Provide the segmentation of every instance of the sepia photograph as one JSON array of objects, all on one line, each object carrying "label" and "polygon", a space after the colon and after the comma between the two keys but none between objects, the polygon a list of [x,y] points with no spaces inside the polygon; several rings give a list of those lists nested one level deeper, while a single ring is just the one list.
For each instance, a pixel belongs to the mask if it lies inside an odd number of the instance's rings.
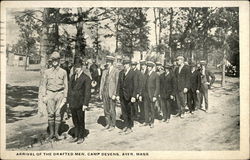
[{"label": "sepia photograph", "polygon": [[[68,5],[64,3],[60,6],[56,5],[40,6],[38,2],[30,7],[28,0],[24,6],[17,5],[3,6],[5,18],[1,17],[1,26],[4,25],[4,48],[1,48],[1,98],[1,123],[1,159],[4,151],[14,151],[16,157],[41,158],[42,154],[53,157],[58,156],[70,159],[70,155],[85,158],[123,158],[148,159],[152,151],[172,151],[176,152],[189,151],[209,151],[239,151],[250,149],[241,146],[242,134],[249,133],[249,83],[249,61],[242,56],[249,59],[249,43],[242,51],[240,34],[242,30],[240,16],[244,10],[238,5],[197,6],[181,5],[160,5],[134,5],[130,2],[130,6],[124,5],[119,6],[105,5]],[[249,134],[245,142],[249,148]],[[241,99],[243,95],[245,102],[244,108]],[[242,79],[247,88],[242,88]],[[245,13],[249,16],[249,5]],[[246,131],[242,131],[242,123],[245,127]],[[242,110],[245,116],[242,122]],[[249,42],[249,36],[245,42]]]}]

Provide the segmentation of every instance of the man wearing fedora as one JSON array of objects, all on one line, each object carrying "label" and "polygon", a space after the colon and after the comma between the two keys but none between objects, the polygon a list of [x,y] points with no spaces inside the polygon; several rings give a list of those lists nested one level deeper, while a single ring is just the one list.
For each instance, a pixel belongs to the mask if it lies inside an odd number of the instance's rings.
[{"label": "man wearing fedora", "polygon": [[[200,102],[201,104],[202,105],[203,98],[204,96],[205,102],[205,111],[208,112],[208,89],[210,89],[213,84],[215,80],[215,76],[214,75],[211,71],[207,69],[206,65],[206,61],[200,61],[201,69],[201,102]],[[203,107],[201,105],[201,108]]]},{"label": "man wearing fedora", "polygon": [[192,112],[196,110],[199,108],[200,101],[199,103],[200,97],[201,81],[201,74],[196,68],[196,64],[193,62],[191,62],[190,65],[191,70],[190,73],[190,89],[188,91],[188,95],[187,93],[188,99],[188,105],[190,113],[194,113]]},{"label": "man wearing fedora", "polygon": [[123,129],[123,133],[124,132],[127,134],[132,132],[132,128],[134,124],[133,122],[134,120],[133,116],[134,108],[133,108],[136,101],[137,90],[136,85],[138,85],[138,76],[137,76],[135,71],[131,68],[131,61],[129,60],[125,60],[123,61],[124,69],[119,74],[119,78],[118,82],[117,93],[118,93],[117,100],[120,100],[122,109],[122,115],[124,120],[125,126]]},{"label": "man wearing fedora", "polygon": [[83,72],[82,67],[82,62],[80,61],[74,65],[75,72],[74,73],[70,79],[69,88],[69,95],[68,97],[69,107],[71,111],[72,116],[72,120],[75,128],[75,136],[72,140],[71,142],[77,142],[77,144],[79,144],[83,143],[84,139],[85,123],[85,110],[87,109],[91,95],[91,79]]},{"label": "man wearing fedora", "polygon": [[178,60],[177,62],[178,66],[175,71],[175,90],[176,94],[177,108],[178,112],[177,116],[179,116],[182,118],[184,117],[186,101],[186,95],[188,91],[190,79],[189,76],[190,75],[189,73],[190,71],[188,66],[184,64],[184,57],[182,56],[178,56],[177,59]]},{"label": "man wearing fedora", "polygon": [[164,73],[160,75],[160,93],[161,105],[163,114],[163,118],[162,121],[168,123],[170,119],[171,111],[171,101],[174,100],[174,78],[171,72],[171,69],[172,65],[168,63],[166,63],[164,67],[165,71]]},{"label": "man wearing fedora", "polygon": [[115,59],[113,56],[106,56],[107,69],[103,71],[100,87],[100,99],[104,100],[103,101],[104,109],[104,113],[106,121],[106,125],[105,129],[107,129],[110,131],[114,130],[116,125],[116,108],[115,110],[116,104],[117,88],[119,73],[118,69],[113,66],[113,63]]},{"label": "man wearing fedora", "polygon": [[137,79],[136,84],[135,83],[134,88],[136,92],[136,102],[133,103],[133,110],[132,115],[134,120],[138,120],[139,118],[139,110],[138,112],[139,108],[138,104],[139,94],[140,81],[139,80],[140,72],[137,68],[138,63],[136,61],[132,61],[131,64],[131,68],[134,72],[134,76],[137,77],[134,79]]},{"label": "man wearing fedora", "polygon": [[61,140],[62,138],[58,133],[60,124],[61,122],[61,118],[60,111],[63,105],[66,103],[68,91],[68,85],[67,72],[59,66],[60,62],[60,56],[59,52],[53,52],[51,55],[52,67],[46,70],[44,74],[44,84],[43,101],[47,106],[48,120],[49,130],[50,134],[47,140],[51,140],[55,137],[57,140]]},{"label": "man wearing fedora", "polygon": [[148,73],[146,74],[145,91],[144,105],[145,117],[145,126],[150,125],[150,128],[154,128],[155,110],[155,104],[157,100],[158,95],[159,97],[160,84],[159,75],[152,69],[156,66],[155,65],[152,61],[148,61],[147,64]]}]

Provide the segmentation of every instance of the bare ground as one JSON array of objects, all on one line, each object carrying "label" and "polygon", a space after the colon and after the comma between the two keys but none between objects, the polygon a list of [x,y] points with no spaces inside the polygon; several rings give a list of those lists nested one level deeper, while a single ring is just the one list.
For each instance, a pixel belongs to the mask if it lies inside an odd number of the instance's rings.
[{"label": "bare ground", "polygon": [[[239,88],[239,78],[226,77],[226,86],[221,88],[219,82],[220,76],[216,73],[216,81],[213,88],[209,91],[209,114],[201,110],[195,112],[195,114],[189,114],[183,119],[173,116],[171,118],[170,123],[164,123],[159,120],[155,120],[155,127],[152,129],[148,127],[140,127],[140,123],[136,122],[132,133],[127,135],[118,133],[122,127],[123,123],[119,118],[121,113],[120,107],[117,107],[117,129],[112,132],[103,130],[104,121],[102,103],[97,100],[94,95],[90,104],[90,110],[86,112],[86,128],[89,133],[85,138],[85,142],[79,145],[71,143],[66,139],[61,141],[50,143],[45,143],[43,139],[46,137],[47,120],[36,115],[37,109],[37,96],[39,77],[39,72],[34,70],[25,72],[21,70],[14,72],[15,69],[11,69],[7,76],[7,92],[6,119],[7,123],[6,128],[6,146],[8,150],[65,150],[69,151],[82,150],[136,150],[140,151],[144,150],[153,151],[186,151],[239,150],[240,130],[239,113],[240,115]],[[72,119],[68,119],[64,125],[65,130],[72,128]],[[68,138],[70,136],[64,133],[63,135]]]}]

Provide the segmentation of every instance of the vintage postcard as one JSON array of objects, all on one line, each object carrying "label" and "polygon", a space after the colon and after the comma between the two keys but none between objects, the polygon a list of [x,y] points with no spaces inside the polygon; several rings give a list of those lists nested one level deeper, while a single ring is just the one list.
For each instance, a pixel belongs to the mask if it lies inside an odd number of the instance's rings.
[{"label": "vintage postcard", "polygon": [[144,159],[249,159],[249,1],[243,1],[2,1],[1,6],[1,94],[0,98],[1,108],[1,159]]}]

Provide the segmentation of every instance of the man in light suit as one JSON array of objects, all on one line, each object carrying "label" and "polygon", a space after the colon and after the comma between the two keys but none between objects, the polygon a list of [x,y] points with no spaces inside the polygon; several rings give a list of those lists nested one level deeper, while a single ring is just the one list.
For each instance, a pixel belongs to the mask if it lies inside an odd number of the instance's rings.
[{"label": "man in light suit", "polygon": [[176,82],[175,87],[177,88],[175,88],[178,112],[178,116],[180,116],[180,118],[184,118],[186,98],[186,95],[188,91],[190,79],[189,76],[190,71],[188,66],[184,64],[184,57],[182,56],[178,56],[177,59],[178,68],[176,68],[175,73],[175,79],[176,77],[175,84]]},{"label": "man in light suit", "polygon": [[111,131],[115,129],[116,117],[116,109],[115,111],[116,104],[115,99],[116,101],[117,91],[117,86],[118,82],[119,72],[113,65],[114,59],[116,59],[112,56],[107,56],[106,58],[107,68],[103,73],[102,75],[100,89],[100,99],[104,100],[103,101],[104,109],[104,113],[106,121],[106,125],[107,124],[105,128]]},{"label": "man in light suit", "polygon": [[159,75],[154,71],[153,70],[153,69],[155,65],[152,61],[148,61],[147,64],[148,74],[146,75],[145,90],[144,106],[145,116],[145,126],[150,125],[150,129],[154,127],[155,109],[155,103],[159,95],[160,85]]}]

